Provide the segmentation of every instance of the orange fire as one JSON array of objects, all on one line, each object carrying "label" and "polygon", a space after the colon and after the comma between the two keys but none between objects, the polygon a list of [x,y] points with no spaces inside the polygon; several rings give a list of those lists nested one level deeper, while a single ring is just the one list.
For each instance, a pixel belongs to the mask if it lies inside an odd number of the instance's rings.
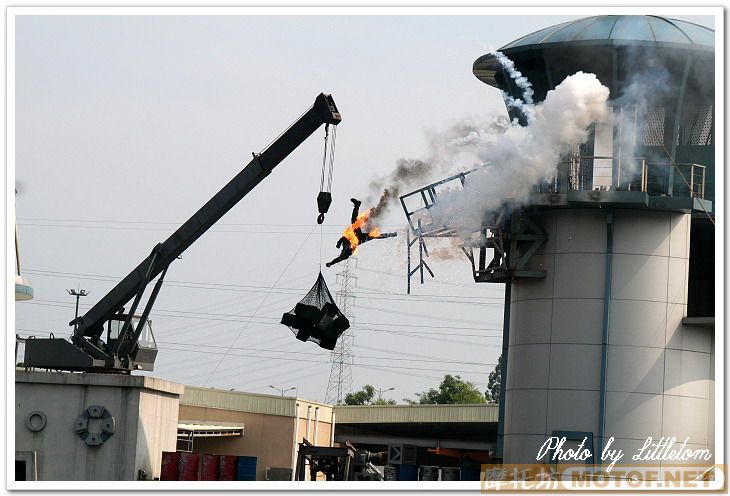
[{"label": "orange fire", "polygon": [[[347,239],[353,254],[357,253],[360,242],[355,232],[356,229],[361,229],[367,224],[372,209],[367,209],[366,211],[358,215],[355,222],[346,228],[342,236]],[[367,234],[369,238],[373,238],[377,237],[381,234],[377,228],[374,228],[369,232]]]}]

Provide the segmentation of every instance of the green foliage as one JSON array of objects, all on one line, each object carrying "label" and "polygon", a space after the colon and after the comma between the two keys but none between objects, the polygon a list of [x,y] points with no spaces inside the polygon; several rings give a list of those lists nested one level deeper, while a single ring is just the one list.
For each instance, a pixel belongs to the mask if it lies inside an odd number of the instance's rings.
[{"label": "green foliage", "polygon": [[362,390],[352,393],[348,393],[345,397],[345,405],[393,405],[397,402],[391,399],[375,398],[376,390],[372,385],[367,384],[362,387]]},{"label": "green foliage", "polygon": [[494,370],[489,374],[487,389],[485,392],[485,396],[488,403],[493,403],[498,404],[500,400],[501,372],[502,374],[502,356],[500,356]]},{"label": "green foliage", "polygon": [[[486,403],[486,398],[476,387],[473,383],[464,380],[458,375],[454,375],[446,374],[438,389],[432,388],[422,393],[417,393],[418,403],[423,404],[481,404]],[[416,403],[414,400],[412,404]]]},{"label": "green foliage", "polygon": [[353,393],[348,393],[345,397],[345,405],[364,405],[371,404],[375,394],[375,389],[373,386],[365,384],[361,390]]}]

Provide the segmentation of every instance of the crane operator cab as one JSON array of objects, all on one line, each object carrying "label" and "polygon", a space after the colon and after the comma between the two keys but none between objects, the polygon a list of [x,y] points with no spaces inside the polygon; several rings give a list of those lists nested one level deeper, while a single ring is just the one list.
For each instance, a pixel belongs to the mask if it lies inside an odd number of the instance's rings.
[{"label": "crane operator cab", "polygon": [[[130,358],[133,363],[133,369],[137,370],[152,371],[158,350],[152,329],[151,320],[147,319],[142,328],[138,339],[135,346],[130,354]],[[118,338],[128,314],[116,314],[108,321],[107,330],[107,346],[111,349],[115,349],[118,345]],[[135,314],[131,321],[131,328],[136,330],[142,317]]]}]

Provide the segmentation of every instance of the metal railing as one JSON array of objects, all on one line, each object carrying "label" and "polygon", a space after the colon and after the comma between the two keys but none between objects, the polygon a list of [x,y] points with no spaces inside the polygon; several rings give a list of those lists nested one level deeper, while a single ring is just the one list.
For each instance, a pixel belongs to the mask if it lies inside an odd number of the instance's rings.
[{"label": "metal railing", "polygon": [[593,191],[597,190],[616,191],[639,191],[654,196],[686,196],[703,199],[705,194],[706,166],[694,163],[648,163],[645,158],[636,157],[619,159],[611,157],[595,156],[580,156],[576,155],[567,160],[559,163],[554,177],[537,185],[535,189],[536,193],[560,193],[570,191]]}]

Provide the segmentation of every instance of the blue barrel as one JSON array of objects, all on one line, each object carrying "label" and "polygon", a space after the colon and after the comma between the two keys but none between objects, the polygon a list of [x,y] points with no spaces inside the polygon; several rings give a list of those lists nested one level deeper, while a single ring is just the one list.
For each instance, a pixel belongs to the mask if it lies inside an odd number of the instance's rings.
[{"label": "blue barrel", "polygon": [[236,480],[241,481],[256,481],[256,473],[257,457],[245,456],[237,456],[236,465]]},{"label": "blue barrel", "polygon": [[398,480],[403,481],[414,481],[418,480],[418,465],[399,465]]}]

